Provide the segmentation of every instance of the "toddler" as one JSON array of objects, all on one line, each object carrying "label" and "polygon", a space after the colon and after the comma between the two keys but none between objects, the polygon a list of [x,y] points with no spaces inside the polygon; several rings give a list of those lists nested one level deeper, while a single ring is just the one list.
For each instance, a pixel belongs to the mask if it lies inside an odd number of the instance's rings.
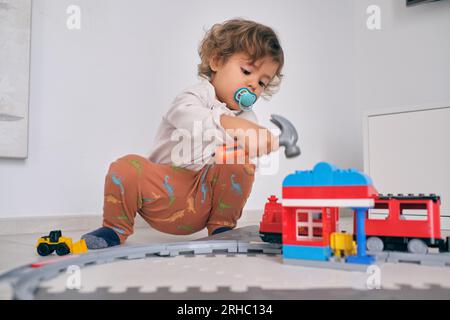
[{"label": "toddler", "polygon": [[[123,244],[132,233],[136,213],[140,214],[149,225],[162,232],[181,235],[190,234],[207,228],[209,235],[233,229],[250,194],[254,179],[255,165],[248,160],[278,150],[278,138],[267,129],[258,125],[252,106],[260,96],[269,97],[279,85],[282,76],[281,72],[284,62],[284,54],[277,37],[272,29],[256,22],[240,19],[234,19],[213,26],[206,34],[199,47],[200,63],[198,67],[199,83],[185,90],[175,98],[169,110],[163,117],[154,140],[153,148],[148,159],[137,155],[125,155],[111,164],[105,180],[103,218],[103,227],[82,236],[89,249],[98,249]],[[241,148],[245,155],[244,163],[222,163],[222,146],[234,145],[234,150]],[[245,133],[254,130],[258,133],[253,140]]]}]

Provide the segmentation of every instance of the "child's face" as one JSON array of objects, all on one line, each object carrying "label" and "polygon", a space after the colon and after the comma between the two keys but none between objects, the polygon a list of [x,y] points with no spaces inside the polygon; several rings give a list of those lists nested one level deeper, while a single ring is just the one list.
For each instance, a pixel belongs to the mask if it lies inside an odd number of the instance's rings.
[{"label": "child's face", "polygon": [[215,89],[216,95],[219,101],[226,103],[229,108],[235,110],[240,110],[238,103],[234,99],[235,92],[242,87],[246,87],[259,97],[276,74],[278,67],[278,63],[274,62],[270,57],[266,57],[259,60],[252,64],[248,55],[244,53],[235,53],[224,63],[213,60],[210,63],[210,68],[214,71],[211,82]]}]

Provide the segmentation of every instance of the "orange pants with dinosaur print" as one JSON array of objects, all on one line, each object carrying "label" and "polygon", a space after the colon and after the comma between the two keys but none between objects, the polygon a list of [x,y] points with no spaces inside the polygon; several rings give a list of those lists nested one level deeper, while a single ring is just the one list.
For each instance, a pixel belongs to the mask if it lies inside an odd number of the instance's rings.
[{"label": "orange pants with dinosaur print", "polygon": [[111,228],[117,233],[122,244],[133,232],[135,216],[138,212],[148,224],[157,230],[166,233],[183,235],[194,233],[207,227],[210,235],[218,228],[223,227],[235,228],[237,220],[241,217],[243,208],[250,194],[254,179],[255,164],[219,164],[205,165],[200,171],[196,171],[171,165],[155,163],[139,155],[128,155],[120,158],[111,164],[105,180],[103,226]]}]

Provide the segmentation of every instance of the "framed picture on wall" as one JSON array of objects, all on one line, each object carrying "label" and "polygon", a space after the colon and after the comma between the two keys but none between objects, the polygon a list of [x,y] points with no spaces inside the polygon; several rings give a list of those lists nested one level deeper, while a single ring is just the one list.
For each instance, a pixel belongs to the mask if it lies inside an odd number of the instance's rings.
[{"label": "framed picture on wall", "polygon": [[27,158],[28,152],[28,115],[29,93],[30,55],[31,9],[31,0],[0,0],[0,157],[13,158]]}]

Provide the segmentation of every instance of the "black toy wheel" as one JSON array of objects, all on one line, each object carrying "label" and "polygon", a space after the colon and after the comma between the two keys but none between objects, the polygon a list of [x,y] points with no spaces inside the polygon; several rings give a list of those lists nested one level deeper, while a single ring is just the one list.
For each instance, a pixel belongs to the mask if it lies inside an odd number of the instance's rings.
[{"label": "black toy wheel", "polygon": [[37,251],[40,256],[46,256],[52,253],[53,251],[51,247],[49,245],[45,243],[38,244]]},{"label": "black toy wheel", "polygon": [[56,249],[56,253],[59,257],[60,256],[66,255],[70,253],[70,249],[69,248],[66,244],[62,243],[63,244],[59,244]]},{"label": "black toy wheel", "polygon": [[269,233],[260,233],[260,237],[262,240],[263,241],[268,243],[281,244],[282,242],[282,238],[281,234]]}]

